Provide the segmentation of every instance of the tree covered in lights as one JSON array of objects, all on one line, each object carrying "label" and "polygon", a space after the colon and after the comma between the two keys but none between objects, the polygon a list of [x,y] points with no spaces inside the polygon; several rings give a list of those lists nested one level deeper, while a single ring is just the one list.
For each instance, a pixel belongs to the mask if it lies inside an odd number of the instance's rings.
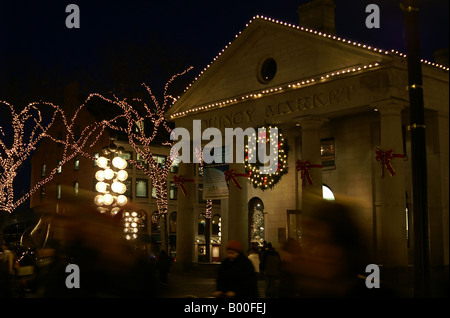
[{"label": "tree covered in lights", "polygon": [[[2,232],[7,216],[12,213],[34,193],[47,183],[51,181],[62,167],[77,156],[85,156],[91,158],[88,150],[96,144],[106,128],[106,121],[94,121],[82,126],[79,121],[88,100],[69,114],[59,106],[49,102],[32,102],[19,111],[11,104],[5,101],[0,101],[0,209],[1,213],[0,220],[0,228]],[[54,168],[47,172],[45,176],[34,184],[30,184],[30,189],[25,193],[19,193],[15,188],[17,181],[21,177],[21,169],[35,152],[39,145],[44,142],[50,142],[60,146],[62,152],[59,162]],[[57,134],[54,128],[57,122],[65,131]]]},{"label": "tree covered in lights", "polygon": [[[163,163],[159,162],[157,157],[154,152],[154,147],[157,145],[166,146],[169,150],[173,143],[168,137],[173,130],[165,118],[165,113],[176,100],[175,98],[168,93],[168,89],[171,83],[178,77],[188,72],[192,67],[174,76],[164,85],[163,97],[160,103],[148,85],[142,84],[145,89],[151,101],[150,105],[141,98],[135,98],[131,99],[125,98],[121,99],[116,96],[108,101],[120,107],[127,124],[123,125],[123,121],[120,120],[108,122],[108,127],[126,135],[129,143],[141,160],[129,160],[129,162],[144,173],[149,178],[156,193],[156,200],[158,213],[164,222],[162,237],[162,248],[167,250],[168,244],[168,234],[166,228],[166,217],[168,209],[167,180],[171,167],[173,163],[172,156],[168,155]],[[162,135],[168,138],[158,138]]]}]

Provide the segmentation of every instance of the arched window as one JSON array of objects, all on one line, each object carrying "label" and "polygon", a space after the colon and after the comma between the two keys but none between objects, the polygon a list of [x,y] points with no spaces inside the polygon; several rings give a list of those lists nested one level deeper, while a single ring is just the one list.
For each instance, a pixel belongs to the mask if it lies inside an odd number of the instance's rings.
[{"label": "arched window", "polygon": [[329,187],[325,184],[322,185],[323,198],[327,200],[335,200],[334,194],[333,193],[330,187]]},{"label": "arched window", "polygon": [[201,213],[198,217],[198,235],[204,235],[205,233],[205,229],[206,221],[205,214]]},{"label": "arched window", "polygon": [[250,200],[248,205],[249,229],[249,238],[250,242],[256,242],[262,246],[264,239],[264,233],[265,228],[264,219],[264,205],[261,199],[257,197],[255,197]]},{"label": "arched window", "polygon": [[154,211],[151,218],[151,233],[153,234],[157,234],[161,233],[160,220],[160,216],[158,211]]}]

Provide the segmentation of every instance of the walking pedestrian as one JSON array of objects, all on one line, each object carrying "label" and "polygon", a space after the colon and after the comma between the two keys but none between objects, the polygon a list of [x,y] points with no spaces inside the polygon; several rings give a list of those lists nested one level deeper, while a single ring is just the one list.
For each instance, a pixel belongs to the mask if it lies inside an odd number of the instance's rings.
[{"label": "walking pedestrian", "polygon": [[228,242],[226,247],[227,257],[222,262],[218,270],[217,285],[217,290],[213,295],[217,297],[238,298],[253,298],[258,297],[257,288],[257,280],[255,271],[252,263],[242,252],[241,242],[233,240]]},{"label": "walking pedestrian", "polygon": [[273,247],[271,243],[267,243],[266,251],[263,255],[263,259],[261,261],[261,267],[264,273],[265,283],[265,294],[266,298],[272,298],[278,296],[277,289],[277,281],[279,278],[281,267],[281,258],[278,252]]},{"label": "walking pedestrian", "polygon": [[159,276],[159,280],[163,285],[167,285],[168,283],[168,275],[170,270],[171,264],[171,260],[165,250],[161,250],[159,257],[157,261],[157,268]]},{"label": "walking pedestrian", "polygon": [[252,245],[248,252],[248,257],[249,259],[252,263],[254,267],[255,272],[258,278],[260,277],[260,259],[259,250],[257,246],[258,245]]}]

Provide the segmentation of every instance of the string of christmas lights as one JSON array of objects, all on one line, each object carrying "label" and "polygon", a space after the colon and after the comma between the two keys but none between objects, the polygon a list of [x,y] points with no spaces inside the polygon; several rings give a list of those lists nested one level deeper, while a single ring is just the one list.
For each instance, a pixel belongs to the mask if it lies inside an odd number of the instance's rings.
[{"label": "string of christmas lights", "polygon": [[257,155],[258,151],[252,147],[246,146],[245,168],[248,175],[248,179],[252,184],[254,188],[258,188],[264,190],[272,188],[277,184],[283,175],[287,173],[287,156],[289,148],[281,132],[278,135],[278,139],[271,140],[270,135],[271,126],[269,126],[268,133],[266,133],[257,137],[255,132],[249,139],[248,145],[252,143],[258,145],[262,143],[268,143],[269,146],[277,150],[271,152],[277,153],[278,159],[278,166],[276,172],[269,174],[263,174],[260,169],[261,163],[254,159]]},{"label": "string of christmas lights", "polygon": [[293,90],[316,84],[342,76],[352,73],[371,70],[375,70],[380,65],[379,61],[374,63],[363,65],[358,64],[351,67],[347,67],[333,72],[320,74],[314,77],[308,78],[298,81],[287,83],[280,86],[276,86],[261,90],[256,91],[224,100],[218,101],[192,108],[182,112],[178,112],[171,115],[171,118],[181,117],[185,115],[222,107],[231,105],[235,103],[245,101],[245,100],[256,99],[271,95],[280,93],[289,90]]},{"label": "string of christmas lights", "polygon": [[[389,50],[386,50],[374,47],[358,42],[350,40],[334,35],[329,34],[300,26],[280,21],[269,17],[256,15],[245,25],[244,29],[238,32],[235,36],[235,40],[248,28],[251,23],[258,20],[262,20],[277,24],[281,26],[305,32],[306,33],[340,42],[353,46],[365,49],[368,51],[377,53],[382,55],[393,56],[398,56],[406,60],[407,55],[398,51],[393,49]],[[219,102],[212,104],[200,106],[188,111],[176,113],[172,115],[172,118],[183,116],[190,112],[196,112],[202,110],[206,110],[213,107],[222,106],[237,101],[240,98],[236,98]],[[185,92],[203,75],[205,71],[211,67],[214,63],[225,51],[234,42],[230,41],[213,59],[212,62],[205,67],[184,90]],[[450,71],[450,68],[443,65],[422,59],[421,62],[428,66],[429,66],[446,71]],[[251,97],[257,98],[262,97],[263,93],[253,93]],[[379,60],[377,63],[371,63],[374,64],[380,64]],[[329,77],[320,79],[324,80]],[[243,96],[239,97],[243,100]],[[367,64],[364,68],[367,68]],[[218,104],[222,103],[222,105]]]},{"label": "string of christmas lights", "polygon": [[[176,74],[165,84],[163,94],[163,99],[162,103],[159,102],[148,85],[142,84],[145,88],[154,106],[154,111],[141,99],[135,98],[131,101],[138,102],[144,107],[145,115],[140,115],[139,111],[126,98],[121,100],[115,95],[113,100],[97,95],[104,100],[119,106],[122,110],[127,123],[127,127],[123,127],[114,121],[110,121],[106,124],[111,128],[123,132],[127,135],[129,144],[133,148],[137,155],[143,159],[142,161],[130,160],[129,162],[144,173],[151,180],[153,188],[156,190],[156,200],[158,212],[161,215],[166,214],[168,209],[167,184],[167,178],[173,162],[172,156],[167,156],[163,165],[157,162],[156,158],[153,151],[155,139],[161,126],[169,135],[172,131],[167,122],[164,115],[167,110],[171,107],[176,99],[167,93],[170,84],[178,77],[183,75],[193,68],[189,68],[180,73]],[[174,143],[166,141],[162,145],[171,147]],[[147,128],[147,123],[151,123],[151,129]]]},{"label": "string of christmas lights", "polygon": [[[11,213],[34,193],[45,184],[52,180],[62,166],[77,156],[84,156],[93,159],[87,150],[96,144],[104,131],[107,121],[94,122],[86,126],[81,132],[78,138],[74,134],[74,128],[79,114],[91,97],[77,108],[73,116],[68,120],[66,114],[59,106],[52,103],[43,101],[30,103],[18,113],[13,106],[5,101],[0,101],[0,105],[8,106],[11,118],[11,134],[5,134],[6,127],[0,127],[1,136],[0,143],[1,154],[0,163],[1,170],[0,181],[0,210]],[[18,174],[18,171],[26,161],[32,156],[38,145],[44,138],[59,144],[64,145],[61,158],[58,164],[46,177],[30,187],[30,190],[17,198],[14,192],[14,181]],[[58,139],[48,133],[57,120],[61,120],[66,130],[65,139]],[[47,110],[41,108],[47,106]]]}]

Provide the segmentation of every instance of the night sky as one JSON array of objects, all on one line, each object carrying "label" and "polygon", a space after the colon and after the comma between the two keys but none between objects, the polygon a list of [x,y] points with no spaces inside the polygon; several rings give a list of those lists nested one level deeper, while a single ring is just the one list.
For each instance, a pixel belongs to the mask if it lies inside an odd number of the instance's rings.
[{"label": "night sky", "polygon": [[[157,96],[163,85],[172,75],[192,66],[193,70],[177,82],[175,89],[180,93],[246,25],[256,15],[261,15],[298,25],[297,7],[308,0],[254,0],[164,1],[137,0],[117,1],[92,0],[50,1],[16,1],[0,0],[0,99],[20,107],[32,101],[43,100],[61,104],[63,87],[70,82],[79,81],[82,100],[94,91],[109,97],[112,92],[119,95],[143,90],[141,83],[150,84]],[[403,0],[336,0],[336,28],[339,36],[386,50],[394,49],[406,53],[402,12],[399,5]],[[433,51],[448,46],[449,32],[449,0],[420,0],[420,37],[423,58],[433,62]],[[378,4],[381,12],[381,28],[368,30],[365,25],[366,16],[365,7],[371,3]],[[65,24],[67,5],[76,3],[80,9],[80,29],[68,29]]]},{"label": "night sky", "polygon": [[[81,91],[85,94],[96,92],[102,93],[138,90],[142,81],[152,85],[157,89],[174,74],[192,65],[195,69],[181,81],[184,88],[221,50],[245,25],[252,17],[259,14],[298,25],[297,7],[308,0],[281,0],[221,1],[217,0],[201,1],[151,1],[147,0],[107,1],[102,0],[88,1],[77,0],[65,1],[11,1],[1,0],[0,5],[0,99],[19,104],[41,99],[57,102],[60,97],[61,85],[77,80],[81,83]],[[388,50],[393,49],[406,53],[402,15],[399,5],[404,0],[336,0],[336,24],[338,36]],[[433,61],[433,50],[448,46],[449,30],[449,0],[422,0],[421,5],[421,33],[422,55],[425,59]],[[365,9],[368,3],[378,4],[381,12],[381,29],[369,29],[364,25],[367,14]],[[68,14],[64,11],[71,2],[80,7],[80,29],[66,29],[65,21]]]}]

